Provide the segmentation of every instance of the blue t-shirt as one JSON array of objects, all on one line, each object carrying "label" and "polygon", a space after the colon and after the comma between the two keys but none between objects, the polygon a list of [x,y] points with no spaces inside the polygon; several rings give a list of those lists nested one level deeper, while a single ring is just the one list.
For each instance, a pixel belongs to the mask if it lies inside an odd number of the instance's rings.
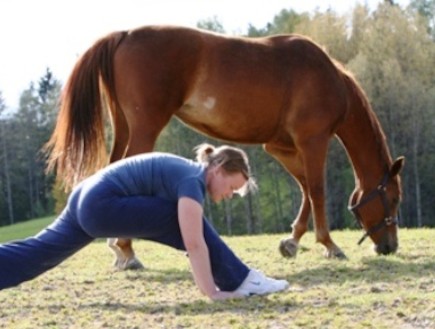
[{"label": "blue t-shirt", "polygon": [[155,196],[176,202],[181,197],[188,197],[197,201],[198,203],[203,204],[206,192],[205,179],[205,166],[201,164],[188,159],[171,154],[165,153],[154,152],[134,156],[115,162],[97,173],[103,179],[107,179],[115,184],[127,195],[140,195]]}]

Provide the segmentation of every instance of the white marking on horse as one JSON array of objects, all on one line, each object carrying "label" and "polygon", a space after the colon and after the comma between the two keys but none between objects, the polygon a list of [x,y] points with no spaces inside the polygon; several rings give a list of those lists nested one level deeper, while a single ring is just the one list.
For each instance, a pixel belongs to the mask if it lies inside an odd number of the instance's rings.
[{"label": "white marking on horse", "polygon": [[207,99],[203,103],[204,107],[210,110],[214,108],[216,101],[216,99],[212,97],[207,97]]}]

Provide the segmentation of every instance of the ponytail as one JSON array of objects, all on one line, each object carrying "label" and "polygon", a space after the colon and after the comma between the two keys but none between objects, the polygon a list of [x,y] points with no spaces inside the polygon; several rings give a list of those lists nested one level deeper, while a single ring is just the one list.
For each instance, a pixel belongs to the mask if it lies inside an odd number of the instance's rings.
[{"label": "ponytail", "polygon": [[207,165],[210,161],[210,158],[214,151],[215,151],[215,147],[212,145],[207,143],[203,143],[195,147],[194,150],[196,154],[196,158],[197,162],[202,163],[207,163]]}]

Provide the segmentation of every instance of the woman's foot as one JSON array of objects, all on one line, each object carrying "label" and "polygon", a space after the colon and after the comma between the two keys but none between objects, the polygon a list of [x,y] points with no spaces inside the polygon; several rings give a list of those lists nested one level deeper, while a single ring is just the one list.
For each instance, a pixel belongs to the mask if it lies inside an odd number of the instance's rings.
[{"label": "woman's foot", "polygon": [[236,293],[244,296],[259,295],[263,295],[280,291],[287,289],[289,287],[289,283],[285,280],[279,280],[267,277],[261,272],[254,269],[251,269],[246,278],[240,286],[235,292]]}]

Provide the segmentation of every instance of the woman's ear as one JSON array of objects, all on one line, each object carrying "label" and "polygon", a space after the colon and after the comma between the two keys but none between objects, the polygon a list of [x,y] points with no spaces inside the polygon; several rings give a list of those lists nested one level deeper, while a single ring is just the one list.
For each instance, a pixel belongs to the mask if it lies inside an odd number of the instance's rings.
[{"label": "woman's ear", "polygon": [[216,165],[211,168],[212,170],[213,175],[221,174],[222,175],[226,173],[222,166],[223,165]]},{"label": "woman's ear", "polygon": [[209,168],[208,166],[207,172],[208,180],[213,179],[215,178],[218,173],[219,175],[219,167],[215,166],[210,166]]},{"label": "woman's ear", "polygon": [[217,170],[216,166],[211,166],[208,168],[208,172],[212,175],[214,176],[216,174],[216,170]]}]

